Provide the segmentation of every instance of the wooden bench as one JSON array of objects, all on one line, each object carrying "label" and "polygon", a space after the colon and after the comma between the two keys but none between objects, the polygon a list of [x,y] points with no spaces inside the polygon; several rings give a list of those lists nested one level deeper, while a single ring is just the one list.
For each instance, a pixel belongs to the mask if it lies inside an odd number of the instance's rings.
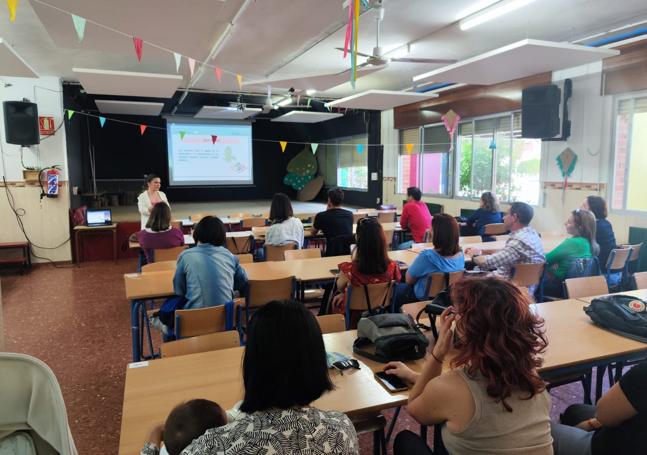
[{"label": "wooden bench", "polygon": [[9,242],[5,243],[0,243],[0,250],[20,250],[22,256],[0,256],[0,265],[21,265],[21,272],[23,272],[25,268],[31,268],[31,263],[30,246],[29,242]]}]

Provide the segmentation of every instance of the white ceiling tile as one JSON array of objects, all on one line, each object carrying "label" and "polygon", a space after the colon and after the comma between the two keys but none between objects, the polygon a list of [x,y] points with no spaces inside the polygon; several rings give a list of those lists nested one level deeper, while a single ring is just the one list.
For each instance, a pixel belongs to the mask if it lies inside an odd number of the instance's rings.
[{"label": "white ceiling tile", "polygon": [[304,111],[294,110],[283,115],[272,119],[273,122],[305,123],[318,123],[340,117],[344,114],[334,113]]},{"label": "white ceiling tile", "polygon": [[149,97],[164,98],[171,98],[182,82],[182,76],[170,74],[140,73],[136,72],[116,71],[97,69],[77,68],[73,68],[74,73],[87,93],[94,94]]},{"label": "white ceiling tile", "polygon": [[0,40],[0,76],[15,77],[25,77],[38,78],[39,76],[35,71],[11,46],[1,39]]},{"label": "white ceiling tile", "polygon": [[409,104],[437,97],[437,94],[409,92],[378,90],[369,90],[361,93],[327,103],[328,107],[339,107],[356,109],[377,110],[382,111],[391,109],[398,106]]},{"label": "white ceiling tile", "polygon": [[195,114],[195,118],[217,119],[240,120],[245,119],[262,112],[262,108],[249,108],[239,109],[234,107],[216,106],[203,106],[199,112]]},{"label": "white ceiling tile", "polygon": [[95,99],[95,102],[100,112],[104,114],[140,115],[153,116],[159,116],[164,106],[164,103],[150,102],[128,101],[107,100]]}]

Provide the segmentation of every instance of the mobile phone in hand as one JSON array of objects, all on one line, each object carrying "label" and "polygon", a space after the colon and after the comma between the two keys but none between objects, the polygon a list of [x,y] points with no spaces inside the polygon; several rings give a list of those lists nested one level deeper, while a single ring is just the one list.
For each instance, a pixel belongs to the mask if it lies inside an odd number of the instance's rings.
[{"label": "mobile phone in hand", "polygon": [[398,377],[393,375],[389,375],[385,372],[378,372],[374,374],[378,381],[386,390],[392,393],[397,392],[408,390],[408,386]]}]

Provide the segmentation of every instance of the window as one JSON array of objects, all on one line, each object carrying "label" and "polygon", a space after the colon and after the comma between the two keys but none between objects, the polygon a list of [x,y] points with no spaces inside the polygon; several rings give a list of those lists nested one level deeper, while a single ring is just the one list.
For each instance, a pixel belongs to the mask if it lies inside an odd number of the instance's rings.
[{"label": "window", "polygon": [[328,187],[333,187],[337,186],[337,147],[335,143],[320,143],[317,148],[316,154],[318,165],[319,174],[324,177],[324,185]]},{"label": "window", "polygon": [[[419,153],[420,141],[420,128],[400,130],[400,153],[398,161],[398,193],[405,194],[407,189],[412,186],[419,187],[419,173],[420,157]],[[411,151],[407,150],[406,144],[412,144]]]},{"label": "window", "polygon": [[[362,190],[368,190],[368,162],[367,157],[368,151],[366,135],[360,135],[351,137],[333,140],[319,144],[316,154],[318,163],[319,172],[324,178],[324,185],[328,187],[333,187],[338,186],[345,189]],[[359,154],[357,144],[363,144],[363,151]]]},{"label": "window", "polygon": [[521,114],[517,112],[512,114],[464,122],[459,125],[457,142],[458,164],[457,189],[456,194],[461,197],[477,198],[485,191],[494,191],[501,202],[523,201],[536,206],[539,202],[540,188],[540,178],[541,140],[521,138]]},{"label": "window", "polygon": [[[425,126],[422,130],[418,128],[404,130],[400,130],[400,153],[398,161],[398,192],[404,194],[408,187],[415,186],[420,188],[424,195],[450,195],[450,156],[449,152],[450,144],[449,136],[443,125]],[[409,150],[406,144],[411,144]]]},{"label": "window", "polygon": [[641,175],[647,167],[647,96],[635,98],[627,98],[618,100],[615,124],[615,158],[613,176],[612,208],[622,210],[647,211],[647,200],[641,187]]}]

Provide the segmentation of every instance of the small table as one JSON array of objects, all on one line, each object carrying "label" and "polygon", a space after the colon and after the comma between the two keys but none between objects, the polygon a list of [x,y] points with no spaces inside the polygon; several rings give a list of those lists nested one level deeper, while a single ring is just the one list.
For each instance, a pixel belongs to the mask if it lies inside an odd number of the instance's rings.
[{"label": "small table", "polygon": [[9,242],[7,243],[0,243],[0,250],[5,250],[18,249],[22,251],[22,256],[18,257],[0,257],[0,264],[21,264],[21,273],[24,271],[25,267],[31,268],[31,263],[30,246],[29,242]]},{"label": "small table", "polygon": [[80,265],[82,256],[81,252],[79,239],[82,234],[91,234],[102,233],[110,231],[112,235],[113,245],[113,261],[117,262],[117,222],[112,224],[103,226],[85,226],[81,225],[73,227],[74,235],[74,243],[76,255],[76,261],[77,265]]}]

